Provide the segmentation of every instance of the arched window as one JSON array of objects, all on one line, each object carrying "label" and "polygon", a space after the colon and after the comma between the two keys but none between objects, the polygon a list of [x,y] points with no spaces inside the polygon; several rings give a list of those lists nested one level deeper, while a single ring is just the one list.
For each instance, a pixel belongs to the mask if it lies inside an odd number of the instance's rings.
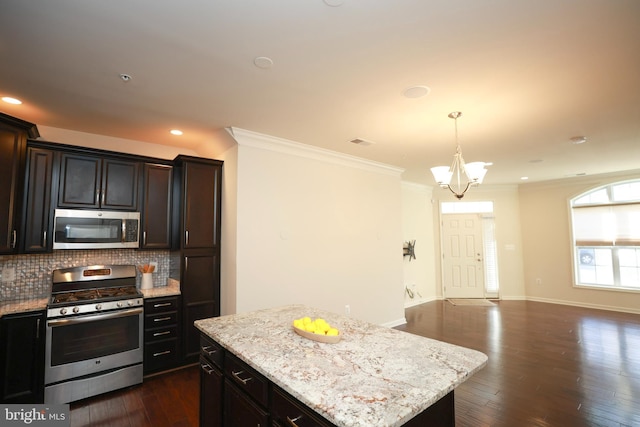
[{"label": "arched window", "polygon": [[574,257],[575,285],[580,286],[640,291],[640,180],[614,183],[594,189],[580,195],[571,200],[571,205]]}]

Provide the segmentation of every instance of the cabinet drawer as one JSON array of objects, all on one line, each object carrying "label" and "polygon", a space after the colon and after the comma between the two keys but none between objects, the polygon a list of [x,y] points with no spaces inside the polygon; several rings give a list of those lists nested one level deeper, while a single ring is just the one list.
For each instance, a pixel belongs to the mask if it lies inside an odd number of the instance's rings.
[{"label": "cabinet drawer", "polygon": [[144,368],[145,372],[151,372],[159,369],[163,369],[171,367],[178,361],[178,339],[171,339],[154,343],[145,344],[144,349]]},{"label": "cabinet drawer", "polygon": [[145,300],[144,305],[145,314],[150,315],[163,312],[178,311],[178,297],[163,297],[161,298],[153,298]]},{"label": "cabinet drawer", "polygon": [[202,356],[219,368],[221,371],[223,368],[223,361],[224,351],[220,345],[212,340],[208,339],[201,335],[200,344],[201,356]]},{"label": "cabinet drawer", "polygon": [[161,313],[150,315],[145,315],[145,329],[161,328],[167,326],[172,326],[177,325],[177,312],[169,312],[165,313]]},{"label": "cabinet drawer", "polygon": [[227,351],[225,354],[224,365],[225,376],[239,388],[252,397],[260,404],[265,407],[268,405],[268,380],[248,365]]},{"label": "cabinet drawer", "polygon": [[178,334],[178,328],[176,324],[174,324],[166,327],[147,330],[145,330],[144,335],[144,342],[147,343],[155,342],[155,341],[168,339],[173,338],[177,338]]},{"label": "cabinet drawer", "polygon": [[234,427],[261,426],[267,427],[269,420],[269,414],[263,409],[249,398],[246,394],[233,385],[229,379],[225,379],[224,390],[224,399],[225,403],[224,418],[224,426],[229,427]]},{"label": "cabinet drawer", "polygon": [[292,397],[276,387],[273,387],[271,411],[272,420],[279,425],[286,426],[309,427],[329,427],[333,425],[317,414],[314,413]]}]

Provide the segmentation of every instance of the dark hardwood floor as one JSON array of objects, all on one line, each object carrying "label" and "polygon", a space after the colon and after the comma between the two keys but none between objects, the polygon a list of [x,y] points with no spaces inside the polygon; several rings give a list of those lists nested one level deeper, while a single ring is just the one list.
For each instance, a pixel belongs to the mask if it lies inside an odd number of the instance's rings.
[{"label": "dark hardwood floor", "polygon": [[71,427],[89,426],[112,427],[162,427],[166,426],[178,427],[197,426],[199,413],[199,366],[193,366],[145,379],[143,384],[73,403],[70,407]]},{"label": "dark hardwood floor", "polygon": [[489,360],[486,367],[455,390],[457,426],[492,426],[496,427],[543,426],[569,427],[574,426],[640,426],[640,316],[636,315],[544,303],[519,301],[502,301],[494,307],[454,306],[445,301],[437,301],[410,308],[406,311],[407,325],[398,328],[412,333],[479,350],[488,355]]},{"label": "dark hardwood floor", "polygon": [[[542,303],[519,301],[503,301],[492,307],[470,306],[454,306],[445,301],[437,301],[406,309],[407,324],[397,329],[479,350],[490,357],[487,366],[458,388],[455,393],[457,426],[530,427],[553,427],[640,426],[640,315],[613,312]],[[197,366],[146,379],[142,385],[71,404],[71,426],[198,426],[199,375]]]}]

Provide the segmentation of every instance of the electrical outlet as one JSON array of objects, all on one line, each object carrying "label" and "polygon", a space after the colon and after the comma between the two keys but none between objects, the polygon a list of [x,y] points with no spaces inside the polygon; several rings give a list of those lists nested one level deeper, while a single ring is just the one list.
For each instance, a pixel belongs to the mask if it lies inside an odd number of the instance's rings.
[{"label": "electrical outlet", "polygon": [[346,315],[350,315],[351,312],[350,305],[345,305],[345,313]]},{"label": "electrical outlet", "polygon": [[148,264],[154,267],[153,273],[157,273],[158,271],[158,262],[156,261],[152,261]]}]

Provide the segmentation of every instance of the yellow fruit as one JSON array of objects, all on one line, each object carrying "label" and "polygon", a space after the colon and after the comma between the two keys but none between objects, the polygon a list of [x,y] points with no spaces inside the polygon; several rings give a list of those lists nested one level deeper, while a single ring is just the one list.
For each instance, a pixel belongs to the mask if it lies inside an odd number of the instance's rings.
[{"label": "yellow fruit", "polygon": [[312,321],[310,317],[303,317],[302,320],[305,323],[303,324],[308,324],[312,323]]},{"label": "yellow fruit", "polygon": [[326,333],[327,336],[335,336],[339,335],[339,333],[338,329],[334,328],[331,328],[327,330]]},{"label": "yellow fruit", "polygon": [[304,329],[304,324],[302,320],[303,319],[297,319],[293,321],[293,326],[299,329]]}]

